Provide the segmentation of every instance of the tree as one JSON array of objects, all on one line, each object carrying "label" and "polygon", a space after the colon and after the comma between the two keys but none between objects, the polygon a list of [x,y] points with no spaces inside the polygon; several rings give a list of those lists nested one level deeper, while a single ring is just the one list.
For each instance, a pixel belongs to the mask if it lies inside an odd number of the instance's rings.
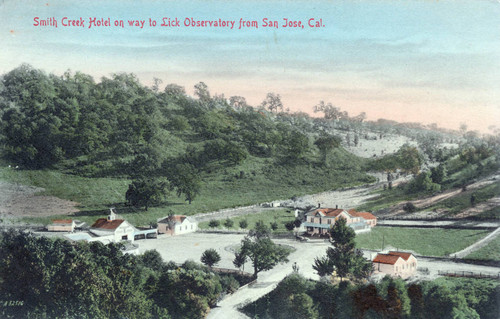
[{"label": "tree", "polygon": [[278,113],[279,110],[279,112],[283,112],[283,104],[281,100],[281,96],[278,94],[272,93],[268,93],[265,100],[261,103],[262,108],[266,109],[267,108],[270,112],[274,112]]},{"label": "tree", "polygon": [[287,162],[291,161],[295,161],[303,157],[303,155],[307,153],[309,149],[309,141],[308,137],[304,134],[296,130],[291,130],[293,131],[287,133],[283,138],[281,147],[282,145],[283,152],[286,158]]},{"label": "tree", "polygon": [[239,227],[243,229],[246,229],[248,227],[248,223],[246,219],[244,219],[239,222]]},{"label": "tree", "polygon": [[329,103],[326,104],[324,101],[320,101],[315,107],[314,105],[314,112],[320,112],[324,113],[324,118],[327,119],[335,120],[340,119],[348,119],[348,113],[345,111],[341,111],[339,107],[336,107]]},{"label": "tree", "polygon": [[164,92],[167,96],[175,98],[185,97],[186,94],[185,89],[185,88],[179,85],[172,83],[170,84],[169,84],[165,87]]},{"label": "tree", "polygon": [[211,99],[209,89],[208,91],[208,86],[203,82],[198,82],[194,87],[195,90],[194,93],[198,98],[198,99],[203,106],[208,106],[209,103]]},{"label": "tree", "polygon": [[417,207],[411,202],[408,202],[403,205],[403,210],[408,213],[412,213],[416,211]]},{"label": "tree", "polygon": [[209,221],[209,227],[214,228],[218,227],[220,225],[220,221],[218,220],[213,219]]},{"label": "tree", "polygon": [[224,221],[224,225],[226,228],[230,228],[234,225],[234,221],[232,219],[228,218]]},{"label": "tree", "polygon": [[431,169],[431,178],[434,183],[441,184],[446,176],[447,176],[447,172],[446,167],[444,164],[439,164],[438,166]]},{"label": "tree", "polygon": [[197,171],[194,166],[188,163],[181,163],[176,165],[174,169],[168,172],[168,178],[170,182],[170,187],[171,189],[175,188],[176,190],[177,196],[185,195],[185,199],[190,205],[199,193],[201,188],[201,183],[199,175]]},{"label": "tree", "polygon": [[398,150],[397,155],[400,167],[406,172],[409,172],[415,175],[417,175],[423,162],[422,156],[416,147],[405,144]]},{"label": "tree", "polygon": [[240,251],[236,251],[235,253],[235,257],[233,261],[233,265],[239,269],[241,270],[242,266],[244,271],[244,266],[247,260],[247,256],[242,252]]},{"label": "tree", "polygon": [[372,266],[371,262],[363,257],[361,252],[355,250],[355,232],[351,227],[347,226],[347,221],[343,218],[339,218],[330,230],[331,242],[333,246],[327,249],[327,257],[332,265],[336,273],[342,280],[349,275],[351,275],[357,279],[361,279],[369,277],[372,272]]},{"label": "tree", "polygon": [[334,270],[334,266],[330,259],[326,256],[322,257],[316,257],[314,261],[314,263],[312,267],[317,273],[320,277],[328,276],[332,274]]},{"label": "tree", "polygon": [[433,192],[440,191],[441,189],[441,185],[432,182],[431,176],[431,172],[423,172],[419,174],[408,184],[407,188],[407,192],[410,193],[417,193],[422,191],[429,192]]},{"label": "tree", "polygon": [[237,109],[244,109],[247,105],[246,99],[244,97],[238,96],[231,96],[229,99],[229,105],[234,108]]},{"label": "tree", "polygon": [[321,153],[322,157],[322,161],[325,166],[327,162],[327,156],[330,151],[335,148],[339,147],[341,142],[340,138],[338,136],[326,135],[321,137],[320,137],[313,143],[317,146]]},{"label": "tree", "polygon": [[290,296],[291,312],[290,310],[291,317],[287,317],[293,319],[312,318],[318,318],[318,313],[315,307],[314,308],[314,303],[311,297],[305,293],[301,293],[299,294],[293,294]]},{"label": "tree", "polygon": [[221,259],[221,258],[218,252],[214,249],[208,249],[204,251],[201,257],[201,262],[207,266],[211,268],[218,263]]},{"label": "tree", "polygon": [[242,240],[241,253],[243,254],[251,260],[254,270],[254,277],[256,278],[259,272],[271,269],[279,263],[289,262],[287,258],[290,253],[290,249],[276,244],[268,237],[254,238],[248,236]]},{"label": "tree", "polygon": [[142,178],[133,181],[130,185],[125,195],[126,200],[129,205],[132,205],[140,207],[144,205],[146,212],[151,204],[160,202],[165,197],[165,193],[167,185],[165,181],[158,180],[150,178]]},{"label": "tree", "polygon": [[258,239],[262,238],[266,238],[270,237],[271,233],[271,231],[267,225],[261,220],[258,220],[255,224],[255,228],[251,230],[250,230],[249,234],[251,237],[255,237]]},{"label": "tree", "polygon": [[274,231],[278,229],[278,224],[275,220],[274,222],[271,222],[270,225],[272,230]]}]

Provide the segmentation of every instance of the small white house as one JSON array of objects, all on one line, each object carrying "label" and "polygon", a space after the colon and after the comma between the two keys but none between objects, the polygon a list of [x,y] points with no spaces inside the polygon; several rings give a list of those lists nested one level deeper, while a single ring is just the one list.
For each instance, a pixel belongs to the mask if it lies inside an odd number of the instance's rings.
[{"label": "small white house", "polygon": [[118,242],[122,240],[134,241],[134,234],[136,230],[135,227],[130,224],[126,221],[122,219],[117,219],[115,214],[113,210],[111,210],[110,215],[106,218],[101,218],[95,221],[91,227],[89,231],[93,234],[103,239],[109,240],[111,242]]},{"label": "small white house", "polygon": [[376,256],[373,261],[374,274],[382,274],[389,275],[395,277],[400,277],[405,279],[415,275],[417,268],[417,260],[413,254],[406,252],[393,251],[389,251],[387,254],[379,253]]},{"label": "small white house", "polygon": [[188,217],[184,215],[173,215],[160,219],[158,222],[158,233],[162,233],[170,235],[178,235],[187,233],[194,232],[198,229],[198,224],[194,218]]}]

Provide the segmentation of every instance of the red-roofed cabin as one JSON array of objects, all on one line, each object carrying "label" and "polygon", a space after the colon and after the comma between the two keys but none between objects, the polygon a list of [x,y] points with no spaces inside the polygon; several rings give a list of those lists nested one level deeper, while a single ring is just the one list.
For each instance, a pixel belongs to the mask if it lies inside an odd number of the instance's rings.
[{"label": "red-roofed cabin", "polygon": [[134,234],[136,230],[133,226],[126,221],[122,219],[117,219],[115,214],[112,209],[108,218],[103,218],[97,219],[91,227],[90,232],[97,236],[102,237],[100,241],[105,242],[118,242],[124,240],[134,241]]},{"label": "red-roofed cabin", "polygon": [[374,273],[386,274],[395,277],[407,278],[412,276],[416,273],[417,267],[417,260],[411,253],[403,252],[391,251],[386,254],[379,253],[373,260]]},{"label": "red-roofed cabin", "polygon": [[158,223],[158,233],[162,233],[170,235],[176,235],[193,232],[197,230],[198,226],[197,222],[193,219],[184,215],[172,215],[159,220]]},{"label": "red-roofed cabin", "polygon": [[60,219],[56,220],[53,220],[51,225],[48,225],[47,228],[48,231],[61,232],[73,232],[75,227],[75,223],[73,220],[69,219]]}]

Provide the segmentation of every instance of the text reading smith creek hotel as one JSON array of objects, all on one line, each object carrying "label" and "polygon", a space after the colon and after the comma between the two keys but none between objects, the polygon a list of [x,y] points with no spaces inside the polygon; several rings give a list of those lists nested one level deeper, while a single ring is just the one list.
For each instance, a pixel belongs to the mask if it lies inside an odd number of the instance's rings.
[{"label": "text reading smith creek hotel", "polygon": [[33,17],[33,26],[38,27],[54,27],[83,28],[122,27],[137,28],[141,29],[149,27],[156,28],[211,28],[242,29],[247,29],[270,28],[274,29],[283,28],[295,29],[314,28],[320,28],[325,27],[322,18],[308,18],[303,20],[287,18],[275,19],[264,18],[260,20],[256,20],[241,18],[239,20],[217,19],[197,19],[192,17],[180,18],[176,18],[164,17],[160,19],[154,19],[150,18],[144,19],[118,19],[95,17],[90,17],[87,19],[80,17],[75,18],[65,17],[58,19],[54,17],[43,18],[37,17]]}]

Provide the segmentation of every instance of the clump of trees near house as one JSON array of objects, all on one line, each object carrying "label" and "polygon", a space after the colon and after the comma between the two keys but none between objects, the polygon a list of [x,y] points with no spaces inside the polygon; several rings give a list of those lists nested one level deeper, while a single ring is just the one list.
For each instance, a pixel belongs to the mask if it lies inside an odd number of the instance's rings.
[{"label": "clump of trees near house", "polygon": [[325,277],[334,274],[342,280],[346,278],[357,280],[366,279],[373,273],[372,262],[364,258],[361,251],[355,249],[355,233],[353,229],[347,225],[345,218],[341,218],[336,221],[334,225],[330,230],[330,240],[333,247],[328,247],[326,256],[315,258],[313,268],[317,272],[320,277]]}]

